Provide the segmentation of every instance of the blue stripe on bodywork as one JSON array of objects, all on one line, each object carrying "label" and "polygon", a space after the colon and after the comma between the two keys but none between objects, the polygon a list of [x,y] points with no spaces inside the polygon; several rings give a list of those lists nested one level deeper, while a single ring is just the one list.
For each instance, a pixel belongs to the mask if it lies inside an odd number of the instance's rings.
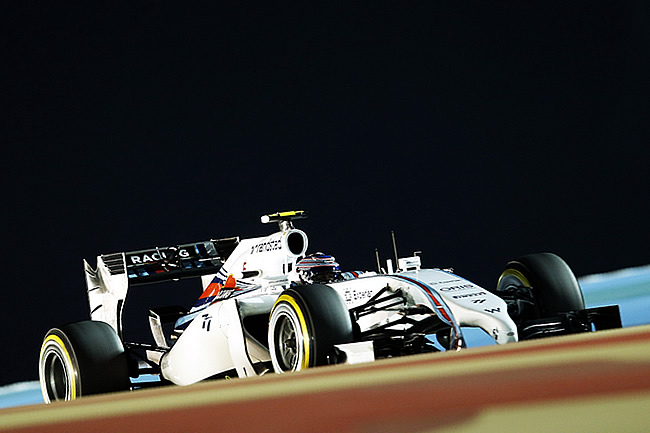
[{"label": "blue stripe on bodywork", "polygon": [[401,275],[388,275],[392,278],[405,281],[416,286],[431,299],[435,307],[435,311],[439,318],[453,328],[456,338],[456,340],[460,342],[460,347],[464,347],[465,345],[461,329],[450,309],[442,297],[437,291],[427,284],[419,280],[409,277]]}]

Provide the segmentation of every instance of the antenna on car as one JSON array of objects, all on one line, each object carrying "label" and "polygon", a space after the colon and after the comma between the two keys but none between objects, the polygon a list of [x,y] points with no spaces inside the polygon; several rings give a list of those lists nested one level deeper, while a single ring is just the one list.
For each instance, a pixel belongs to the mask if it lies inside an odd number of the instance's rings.
[{"label": "antenna on car", "polygon": [[[388,273],[394,273],[393,266],[393,260],[396,268],[394,272],[400,272],[398,251],[397,250],[397,244],[396,239],[395,232],[391,230],[391,234],[393,253],[393,259],[388,259],[387,260],[387,268]],[[377,248],[375,248],[375,253],[378,273],[386,273],[386,271],[381,267],[380,256]]]},{"label": "antenna on car", "polygon": [[380,274],[385,273],[385,271],[383,271],[381,267],[380,256],[377,248],[375,248],[375,252],[377,267],[377,272]]},{"label": "antenna on car", "polygon": [[261,223],[266,224],[272,222],[277,222],[281,230],[284,231],[294,228],[292,221],[295,220],[304,219],[308,217],[307,211],[301,210],[291,211],[277,212],[273,214],[261,215]]},{"label": "antenna on car", "polygon": [[396,241],[395,232],[391,230],[392,243],[396,270],[398,272],[400,271],[399,266],[399,258],[397,250],[397,245]]}]

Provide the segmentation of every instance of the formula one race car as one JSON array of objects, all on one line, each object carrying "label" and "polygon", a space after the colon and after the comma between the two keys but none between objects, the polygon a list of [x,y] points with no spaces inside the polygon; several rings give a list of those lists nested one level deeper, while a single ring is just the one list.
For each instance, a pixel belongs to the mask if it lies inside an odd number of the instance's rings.
[{"label": "formula one race car", "polygon": [[[307,255],[308,235],[294,227],[293,221],[306,217],[304,210],[262,216],[262,223],[279,223],[280,230],[268,236],[250,239],[226,238],[168,247],[98,256],[96,270],[84,261],[91,320],[67,324],[50,330],[46,335],[40,352],[39,369],[40,381],[45,402],[76,399],[81,396],[139,388],[148,385],[134,379],[140,376],[156,378],[156,383],[186,385],[210,378],[241,377],[295,371],[327,364],[366,362],[394,356],[462,349],[467,346],[463,330],[479,327],[498,344],[543,337],[621,327],[618,306],[585,309],[582,292],[569,266],[556,255],[548,253],[529,255],[508,263],[493,292],[454,274],[451,270],[421,268],[420,257],[397,258],[387,260],[387,271],[381,268],[371,272],[342,272],[333,257],[322,253]],[[200,276],[203,292],[191,310],[175,306],[151,309],[149,319],[154,344],[128,342],[123,339],[122,314],[129,289],[134,286]]]}]

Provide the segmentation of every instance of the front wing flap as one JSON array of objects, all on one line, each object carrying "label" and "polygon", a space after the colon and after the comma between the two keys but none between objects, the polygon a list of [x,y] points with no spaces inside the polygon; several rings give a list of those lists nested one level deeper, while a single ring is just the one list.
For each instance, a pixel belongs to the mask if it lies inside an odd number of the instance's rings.
[{"label": "front wing flap", "polygon": [[518,325],[519,340],[524,340],[548,337],[553,336],[595,331],[618,328],[622,327],[619,305],[611,305],[561,313],[553,317],[524,321]]}]

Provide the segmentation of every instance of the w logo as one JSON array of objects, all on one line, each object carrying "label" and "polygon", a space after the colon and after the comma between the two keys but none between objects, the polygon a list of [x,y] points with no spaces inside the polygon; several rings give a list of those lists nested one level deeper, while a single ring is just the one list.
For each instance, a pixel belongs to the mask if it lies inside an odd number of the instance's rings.
[{"label": "w logo", "polygon": [[483,311],[489,312],[487,313],[491,313],[493,314],[497,312],[500,312],[500,307],[495,307],[497,308],[486,309]]}]

